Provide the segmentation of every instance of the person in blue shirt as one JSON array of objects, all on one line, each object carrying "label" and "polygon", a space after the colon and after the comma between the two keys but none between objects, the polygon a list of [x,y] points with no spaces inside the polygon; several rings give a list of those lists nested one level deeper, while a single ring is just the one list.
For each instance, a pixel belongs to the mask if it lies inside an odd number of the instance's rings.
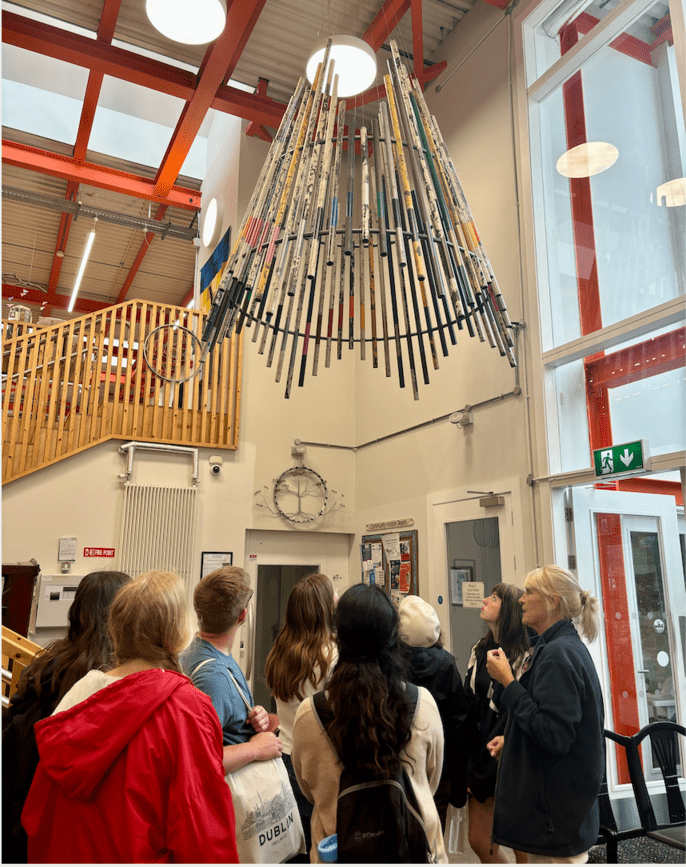
[{"label": "person in blue shirt", "polygon": [[[233,772],[253,761],[264,761],[281,756],[282,748],[281,739],[273,732],[278,726],[278,718],[260,706],[253,706],[253,698],[246,679],[232,654],[235,637],[247,614],[247,606],[252,594],[247,573],[239,567],[230,566],[215,570],[200,581],[194,590],[194,604],[200,627],[197,638],[183,660],[183,669],[197,687],[209,696],[217,712],[223,733],[225,773]],[[246,700],[251,709],[247,709]]]}]

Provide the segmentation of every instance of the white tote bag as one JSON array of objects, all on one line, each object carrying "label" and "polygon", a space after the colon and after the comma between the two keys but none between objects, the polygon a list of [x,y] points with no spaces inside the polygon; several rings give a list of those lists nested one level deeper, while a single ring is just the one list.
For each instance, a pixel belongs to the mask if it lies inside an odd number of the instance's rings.
[{"label": "white tote bag", "polygon": [[[235,814],[237,847],[241,863],[282,863],[306,851],[304,834],[298,808],[289,779],[287,770],[281,757],[265,761],[253,761],[234,772],[227,774],[225,779],[231,790]],[[251,707],[230,669],[229,673],[249,712]]]}]

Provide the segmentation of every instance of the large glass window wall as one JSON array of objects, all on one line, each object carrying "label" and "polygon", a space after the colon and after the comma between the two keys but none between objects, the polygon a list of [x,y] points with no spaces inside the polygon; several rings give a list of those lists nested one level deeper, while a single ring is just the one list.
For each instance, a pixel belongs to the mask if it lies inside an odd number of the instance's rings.
[{"label": "large glass window wall", "polygon": [[[534,242],[542,355],[541,367],[548,476],[540,480],[550,501],[555,559],[577,573],[581,584],[600,598],[603,623],[600,639],[590,647],[605,689],[607,727],[628,734],[656,719],[682,719],[686,709],[684,531],[683,484],[686,443],[686,143],[685,124],[686,58],[683,2],[544,0],[522,21]],[[646,441],[652,462],[650,474],[594,478],[592,450],[639,440]],[[611,754],[608,777],[611,791],[627,783],[626,768]],[[645,755],[649,778],[654,774],[652,759]]]},{"label": "large glass window wall", "polygon": [[[539,272],[550,301],[543,333],[544,349],[558,346],[684,296],[686,283],[686,146],[681,95],[673,39],[657,39],[653,32],[661,19],[670,18],[669,8],[662,2],[639,14],[622,41],[609,40],[568,76],[558,73],[555,87],[547,79],[531,88],[532,177],[537,227]],[[579,65],[571,57],[570,68]]]}]

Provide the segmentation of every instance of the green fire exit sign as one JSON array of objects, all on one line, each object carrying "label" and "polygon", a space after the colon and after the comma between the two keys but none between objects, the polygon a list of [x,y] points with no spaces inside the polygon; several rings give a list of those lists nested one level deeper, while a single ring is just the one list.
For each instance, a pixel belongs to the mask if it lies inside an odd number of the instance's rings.
[{"label": "green fire exit sign", "polygon": [[601,477],[619,475],[647,468],[647,445],[643,440],[619,445],[615,445],[595,450],[593,451],[595,472],[596,477]]}]

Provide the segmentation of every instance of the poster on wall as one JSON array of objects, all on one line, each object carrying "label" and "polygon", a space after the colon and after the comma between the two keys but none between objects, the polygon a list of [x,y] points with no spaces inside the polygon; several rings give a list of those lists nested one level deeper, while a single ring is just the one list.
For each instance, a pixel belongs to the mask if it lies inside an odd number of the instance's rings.
[{"label": "poster on wall", "polygon": [[451,604],[460,606],[464,605],[463,596],[463,584],[474,581],[475,560],[455,560],[453,566],[450,570],[450,582]]},{"label": "poster on wall", "polygon": [[411,594],[418,596],[417,540],[418,534],[417,530],[402,530],[398,532],[363,536],[361,541],[362,581],[366,583],[377,583],[382,585],[396,598]]},{"label": "poster on wall", "polygon": [[217,569],[227,566],[233,565],[233,556],[232,552],[202,552],[201,559],[201,579]]}]

